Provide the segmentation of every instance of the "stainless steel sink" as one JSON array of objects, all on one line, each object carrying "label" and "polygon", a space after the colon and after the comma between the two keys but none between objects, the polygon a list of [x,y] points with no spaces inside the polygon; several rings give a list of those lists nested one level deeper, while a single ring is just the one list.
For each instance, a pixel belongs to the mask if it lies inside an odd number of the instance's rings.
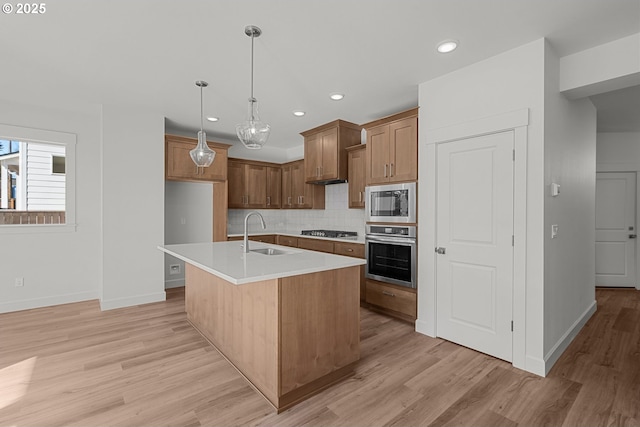
[{"label": "stainless steel sink", "polygon": [[281,255],[288,254],[292,253],[292,252],[280,250],[281,249],[271,248],[262,248],[260,249],[254,249],[249,251],[252,252],[259,253],[261,254],[273,256],[274,255]]}]

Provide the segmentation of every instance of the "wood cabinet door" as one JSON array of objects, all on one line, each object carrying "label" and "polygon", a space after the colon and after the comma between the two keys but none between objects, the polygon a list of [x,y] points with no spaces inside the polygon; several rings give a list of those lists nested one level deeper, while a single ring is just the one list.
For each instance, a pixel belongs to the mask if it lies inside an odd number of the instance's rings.
[{"label": "wood cabinet door", "polygon": [[291,164],[291,183],[292,203],[293,207],[301,208],[303,204],[304,195],[305,187],[305,169],[303,161],[299,161]]},{"label": "wood cabinet door", "polygon": [[216,154],[213,163],[208,167],[204,168],[200,168],[200,177],[198,178],[208,181],[223,181],[227,179],[227,150],[220,150],[213,147],[209,147],[216,152]]},{"label": "wood cabinet door", "polygon": [[208,142],[209,147],[216,153],[213,163],[208,167],[197,168],[190,156],[190,151],[196,147],[197,143],[196,139],[173,135],[165,135],[165,177],[167,180],[190,181],[225,182],[227,179],[228,145],[209,141]]},{"label": "wood cabinet door", "polygon": [[348,208],[364,208],[365,195],[366,153],[366,146],[363,146],[353,150],[349,150],[348,155],[348,190],[349,194],[348,203]]},{"label": "wood cabinet door", "polygon": [[245,199],[247,208],[262,208],[266,207],[267,201],[266,191],[267,187],[267,171],[265,166],[251,164],[247,164],[245,171]]},{"label": "wood cabinet door", "polygon": [[417,133],[418,121],[417,117],[410,117],[406,119],[391,123],[389,126],[389,181],[394,182],[402,182],[406,181],[417,180],[417,171],[418,167],[417,152]]},{"label": "wood cabinet door", "polygon": [[229,160],[228,163],[228,208],[245,208],[245,195],[244,191],[245,187],[245,163]]},{"label": "wood cabinet door", "polygon": [[320,175],[321,180],[338,179],[338,127],[326,130],[318,135],[322,152],[321,154]]},{"label": "wood cabinet door", "polygon": [[322,140],[317,133],[306,137],[305,136],[304,149],[304,160],[306,173],[304,176],[304,182],[310,182],[319,180],[321,176],[322,156],[323,152],[322,147]]},{"label": "wood cabinet door", "polygon": [[315,239],[303,238],[298,238],[298,248],[306,249],[316,251],[328,253],[334,253],[334,244],[332,241]]},{"label": "wood cabinet door", "polygon": [[293,200],[292,177],[292,166],[293,165],[289,164],[282,167],[282,199],[281,206],[284,208],[293,208]]},{"label": "wood cabinet door", "polygon": [[298,238],[296,237],[287,236],[283,235],[277,235],[276,240],[277,244],[280,245],[288,246],[293,247],[297,247],[298,245]]},{"label": "wood cabinet door", "polygon": [[269,166],[267,169],[267,183],[266,206],[268,208],[281,208],[282,199],[281,195],[282,189],[282,169],[279,167],[273,167]]},{"label": "wood cabinet door", "polygon": [[366,167],[366,183],[370,185],[373,184],[385,183],[389,181],[389,125],[383,125],[371,129],[367,129]]},{"label": "wood cabinet door", "polygon": [[167,158],[166,179],[197,179],[199,171],[190,156],[190,151],[195,147],[195,143],[192,147],[190,144],[171,141],[167,141]]}]

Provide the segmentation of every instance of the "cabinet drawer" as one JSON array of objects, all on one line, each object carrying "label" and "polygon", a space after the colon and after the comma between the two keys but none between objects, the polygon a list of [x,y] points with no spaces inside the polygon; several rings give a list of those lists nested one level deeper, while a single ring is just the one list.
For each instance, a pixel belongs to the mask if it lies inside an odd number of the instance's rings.
[{"label": "cabinet drawer", "polygon": [[334,253],[340,255],[349,256],[359,258],[365,258],[365,248],[363,244],[350,243],[334,242]]},{"label": "cabinet drawer", "polygon": [[330,241],[314,239],[298,238],[298,247],[304,249],[330,253],[334,253],[334,243]]},{"label": "cabinet drawer", "polygon": [[255,236],[251,236],[250,235],[249,240],[266,243],[275,244],[276,244],[276,235],[257,235]]},{"label": "cabinet drawer", "polygon": [[277,237],[277,244],[287,246],[294,247],[298,247],[298,238],[294,237],[279,235]]},{"label": "cabinet drawer", "polygon": [[366,280],[366,302],[380,307],[385,308],[399,312],[415,318],[417,314],[416,299],[416,293],[399,289],[395,287],[387,286],[377,281]]}]

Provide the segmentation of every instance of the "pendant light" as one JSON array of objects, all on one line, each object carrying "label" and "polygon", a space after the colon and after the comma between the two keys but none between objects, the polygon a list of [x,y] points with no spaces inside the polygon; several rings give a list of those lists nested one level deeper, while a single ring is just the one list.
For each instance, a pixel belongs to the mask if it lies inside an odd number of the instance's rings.
[{"label": "pendant light", "polygon": [[254,38],[260,36],[262,32],[261,29],[255,26],[247,26],[244,33],[251,38],[251,93],[248,106],[248,116],[246,121],[236,126],[237,136],[247,149],[260,149],[266,143],[270,133],[270,126],[259,119],[257,101],[253,95],[253,62]]},{"label": "pendant light", "polygon": [[206,134],[203,128],[204,115],[203,110],[203,88],[208,86],[208,82],[199,80],[195,83],[200,89],[201,129],[198,133],[198,142],[197,147],[190,151],[190,156],[197,167],[209,167],[213,162],[216,153],[208,147],[206,139]]}]

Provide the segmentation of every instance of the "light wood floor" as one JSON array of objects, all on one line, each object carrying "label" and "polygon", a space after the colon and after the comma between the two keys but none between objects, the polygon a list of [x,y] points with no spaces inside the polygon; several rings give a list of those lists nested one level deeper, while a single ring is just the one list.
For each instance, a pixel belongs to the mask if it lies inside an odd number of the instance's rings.
[{"label": "light wood floor", "polygon": [[597,290],[598,310],[545,379],[518,370],[503,362],[454,344],[415,333],[409,325],[362,309],[361,336],[362,358],[353,377],[279,415],[243,379],[185,320],[183,290],[171,291],[166,302],[104,312],[100,312],[98,303],[93,301],[0,315],[0,426],[220,426],[243,425],[276,426],[412,426],[424,425],[505,426],[640,426],[640,292],[633,290]]}]

